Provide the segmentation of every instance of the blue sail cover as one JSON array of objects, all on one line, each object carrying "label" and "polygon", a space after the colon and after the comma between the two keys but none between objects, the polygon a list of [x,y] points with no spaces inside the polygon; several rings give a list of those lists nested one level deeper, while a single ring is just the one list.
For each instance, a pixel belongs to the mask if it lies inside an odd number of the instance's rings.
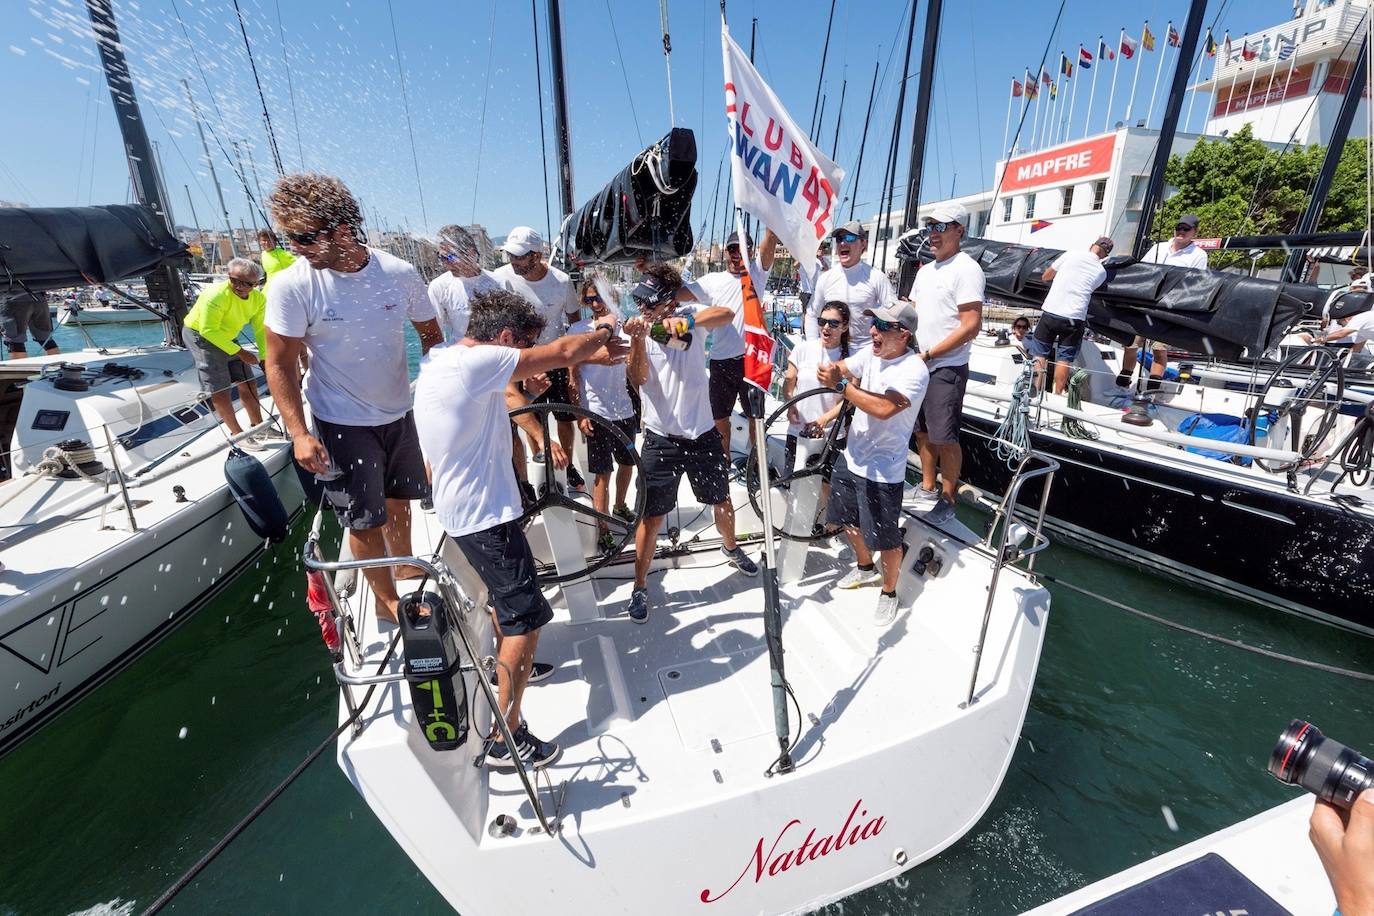
[{"label": "blue sail cover", "polygon": [[34,292],[117,281],[143,275],[169,262],[178,262],[190,257],[185,245],[169,232],[163,220],[151,209],[140,204],[61,208],[0,208],[0,298],[29,290]]}]

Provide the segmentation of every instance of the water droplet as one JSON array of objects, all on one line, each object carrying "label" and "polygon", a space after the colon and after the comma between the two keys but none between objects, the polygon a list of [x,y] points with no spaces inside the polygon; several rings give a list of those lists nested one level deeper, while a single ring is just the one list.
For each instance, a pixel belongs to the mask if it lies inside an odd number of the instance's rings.
[{"label": "water droplet", "polygon": [[188,734],[188,727],[182,726],[179,731],[178,736],[179,739],[185,739]]}]

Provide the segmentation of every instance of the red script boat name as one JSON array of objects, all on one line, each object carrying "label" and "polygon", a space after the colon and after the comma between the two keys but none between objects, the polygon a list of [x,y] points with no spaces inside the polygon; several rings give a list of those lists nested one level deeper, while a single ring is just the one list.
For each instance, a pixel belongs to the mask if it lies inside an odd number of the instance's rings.
[{"label": "red script boat name", "polygon": [[797,818],[791,819],[777,834],[771,845],[766,848],[766,836],[761,836],[739,875],[729,887],[714,895],[709,888],[701,890],[700,899],[703,903],[714,903],[731,892],[751,873],[755,884],[831,854],[877,836],[886,824],[882,815],[870,818],[860,798],[853,806],[842,827],[834,833],[816,839],[817,828],[811,827],[795,848],[790,845],[800,836],[802,821]]}]

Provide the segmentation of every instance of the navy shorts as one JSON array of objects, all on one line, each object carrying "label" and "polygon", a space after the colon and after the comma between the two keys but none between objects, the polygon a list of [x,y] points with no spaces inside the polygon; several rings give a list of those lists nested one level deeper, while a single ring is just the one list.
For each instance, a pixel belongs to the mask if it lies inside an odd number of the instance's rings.
[{"label": "navy shorts", "polygon": [[917,419],[916,432],[926,434],[932,444],[957,444],[959,440],[959,429],[962,416],[962,405],[969,372],[968,363],[960,366],[947,366],[930,370],[928,387]]},{"label": "navy shorts", "polygon": [[1086,327],[1086,321],[1076,321],[1051,314],[1042,315],[1027,343],[1027,349],[1031,356],[1042,359],[1048,359],[1053,356],[1059,362],[1070,363],[1077,357]]},{"label": "navy shorts", "polygon": [[610,432],[597,424],[593,424],[593,435],[586,438],[588,460],[587,465],[589,472],[594,475],[611,473],[613,463],[622,466],[628,466],[634,464],[634,443],[638,430],[637,418],[631,417],[626,419],[606,421],[621,431],[629,441],[629,447],[623,446]]},{"label": "navy shorts", "polygon": [[741,412],[747,417],[751,416],[750,409],[750,394],[752,387],[745,379],[744,355],[735,358],[715,359],[709,360],[709,397],[713,419],[718,420],[728,418],[732,413],[737,402],[741,405]]},{"label": "navy shorts", "polygon": [[826,519],[827,523],[858,529],[867,548],[874,551],[899,548],[903,542],[900,527],[903,483],[882,483],[856,475],[848,467],[845,457],[841,455],[833,472]]},{"label": "navy shorts", "polygon": [[664,516],[677,505],[678,490],[682,476],[686,474],[695,497],[701,505],[716,505],[729,499],[728,469],[719,432],[714,428],[694,439],[668,437],[647,429],[644,435],[639,486],[646,489],[644,517]]},{"label": "navy shorts", "polygon": [[330,457],[331,466],[340,472],[338,477],[323,482],[326,498],[344,527],[352,529],[368,529],[380,527],[387,521],[386,499],[427,499],[430,490],[412,413],[407,413],[403,418],[380,426],[351,426],[315,419],[317,435]]},{"label": "navy shorts", "polygon": [[512,520],[493,527],[454,538],[458,547],[488,589],[501,633],[506,636],[518,636],[534,632],[552,620],[553,612],[537,581],[532,553],[517,519]]}]

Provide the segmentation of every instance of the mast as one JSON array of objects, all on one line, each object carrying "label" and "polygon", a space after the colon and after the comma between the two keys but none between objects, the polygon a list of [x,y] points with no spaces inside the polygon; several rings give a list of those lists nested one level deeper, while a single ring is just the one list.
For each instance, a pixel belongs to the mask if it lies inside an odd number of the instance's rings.
[{"label": "mast", "polygon": [[[137,201],[153,210],[167,225],[168,230],[175,235],[175,228],[171,223],[170,212],[155,170],[155,160],[140,111],[111,5],[112,0],[85,0],[124,144],[132,181]],[[168,344],[179,345],[186,303],[177,267],[165,265],[150,273],[150,277],[161,275],[165,283],[168,321],[163,324]]]},{"label": "mast", "polygon": [[220,208],[226,227],[230,244],[232,256],[237,257],[237,251],[234,241],[232,224],[226,206],[221,185],[215,169],[206,138],[199,110],[192,95],[186,80],[181,80],[191,106],[199,137],[201,141],[205,158],[217,195]]},{"label": "mast", "polygon": [[[920,85],[918,90],[908,175],[908,182],[902,228],[903,233],[918,224],[918,210],[931,100],[935,78],[935,64],[943,0],[928,0],[922,52]],[[897,288],[904,296],[908,291],[916,270],[915,261],[905,261],[901,266]]]},{"label": "mast", "polygon": [[[1358,106],[1368,85],[1368,61],[1369,39],[1367,31],[1361,42],[1359,53],[1342,101],[1321,168],[1313,185],[1311,198],[1299,221],[1297,234],[1315,233],[1321,218],[1328,193]],[[1296,282],[1301,279],[1304,256],[1303,250],[1293,249],[1289,254],[1284,266],[1283,279]]]},{"label": "mast", "polygon": [[835,0],[831,0],[826,33],[818,76],[818,80],[810,128],[807,136],[815,136],[817,128],[817,112],[819,107],[830,38],[833,24],[833,18],[836,4]]},{"label": "mast", "polygon": [[[916,0],[912,0],[910,18],[900,86],[897,103],[892,140],[889,149],[889,160],[885,186],[888,192],[887,212],[882,224],[884,231],[890,224],[892,199],[895,194],[896,155],[899,141],[901,122],[904,110],[907,83],[909,82],[911,52],[913,47],[916,16]],[[887,239],[883,239],[882,270],[886,270]],[[929,0],[932,8],[938,11],[940,0]],[[930,17],[928,12],[927,33],[930,28]],[[923,85],[928,82],[923,76]]]},{"label": "mast", "polygon": [[875,58],[874,72],[858,154],[855,174],[851,188],[849,219],[853,219],[856,206],[859,186],[859,177],[861,173],[868,129],[870,124],[879,69],[879,61]]},{"label": "mast", "polygon": [[1169,160],[1182,109],[1192,62],[1197,48],[1206,9],[1206,0],[1191,0],[1170,90],[1157,143],[1154,162],[1149,176],[1133,251],[1135,258],[1143,257],[1149,242],[1152,226],[1163,192],[1165,168]]},{"label": "mast", "polygon": [[566,86],[561,28],[560,0],[547,0],[547,10],[555,122],[555,139],[559,164],[560,222],[574,212],[574,194]]}]

